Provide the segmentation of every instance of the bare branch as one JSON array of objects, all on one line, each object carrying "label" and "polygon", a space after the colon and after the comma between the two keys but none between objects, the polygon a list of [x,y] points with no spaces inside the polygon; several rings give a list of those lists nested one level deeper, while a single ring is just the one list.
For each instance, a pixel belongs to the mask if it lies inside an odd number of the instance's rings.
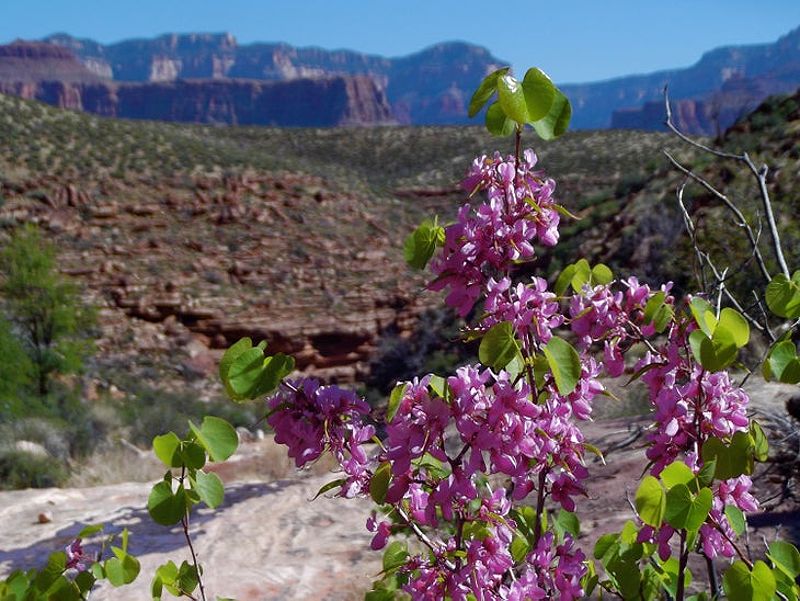
[{"label": "bare branch", "polygon": [[[435,554],[437,554],[441,551],[420,528],[410,517],[403,508],[396,504],[393,508],[397,511],[400,516],[412,530],[418,539]],[[448,569],[453,570],[456,568],[450,560],[445,560],[445,564]]]},{"label": "bare branch", "polygon": [[692,246],[695,252],[696,262],[696,277],[701,284],[702,289],[704,292],[708,290],[708,284],[703,266],[702,254],[699,248],[696,235],[696,228],[684,203],[683,196],[689,178],[686,178],[682,184],[678,188],[676,192],[679,207],[681,211],[684,223],[690,238]]},{"label": "bare branch", "polygon": [[746,151],[742,156],[742,160],[748,167],[758,182],[760,195],[773,241],[773,248],[775,252],[777,260],[781,270],[787,278],[791,277],[783,252],[779,234],[773,212],[772,205],[766,183],[766,179],[768,171],[767,165],[763,164],[760,169],[757,169]]},{"label": "bare branch", "polygon": [[706,180],[681,164],[667,151],[663,151],[665,155],[674,167],[703,187],[722,202],[735,216],[738,226],[743,228],[745,231],[763,276],[767,282],[771,281],[771,276],[766,266],[762,255],[758,246],[758,242],[752,229],[744,216],[736,205],[725,195],[719,191],[711,184]]},{"label": "bare branch", "polygon": [[[764,322],[762,323],[749,314],[749,312],[729,290],[724,284],[726,280],[725,273],[727,269],[721,273],[718,270],[707,253],[699,253],[713,273],[719,285],[719,294],[724,293],[733,306],[758,330],[767,333],[774,342],[774,337],[769,329],[767,318],[764,312]],[[757,301],[760,303],[757,297]]]},{"label": "bare branch", "polygon": [[737,160],[741,160],[741,156],[717,150],[698,142],[690,138],[681,132],[674,124],[672,120],[672,116],[671,107],[669,101],[668,90],[668,86],[665,86],[664,91],[666,114],[666,126],[681,139],[688,144],[701,150],[722,158]]},{"label": "bare branch", "polygon": [[[743,163],[748,169],[756,180],[758,185],[759,193],[764,209],[773,243],[772,246],[779,266],[782,272],[787,278],[791,276],[784,255],[776,222],[774,216],[770,197],[766,182],[768,167],[764,163],[759,169],[755,165],[746,151],[740,155],[717,150],[690,138],[678,129],[673,122],[667,86],[664,91],[666,118],[665,122],[668,128],[682,140],[691,146],[718,157],[732,160]],[[667,155],[676,167],[684,171],[671,156]],[[706,188],[715,193],[710,185]],[[751,235],[749,242],[753,242]],[[722,200],[721,195],[716,194]]]}]

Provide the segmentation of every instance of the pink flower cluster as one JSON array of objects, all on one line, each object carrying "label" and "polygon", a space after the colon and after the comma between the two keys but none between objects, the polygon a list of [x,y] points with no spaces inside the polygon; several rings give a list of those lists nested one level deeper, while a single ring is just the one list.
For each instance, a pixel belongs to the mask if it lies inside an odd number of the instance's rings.
[{"label": "pink flower cluster", "polygon": [[497,152],[492,157],[482,156],[475,160],[463,184],[470,193],[485,192],[486,198],[475,211],[467,203],[459,211],[456,223],[446,228],[444,248],[440,256],[432,261],[431,269],[438,276],[428,287],[433,290],[451,289],[445,301],[465,317],[483,293],[492,272],[505,272],[514,262],[528,260],[535,256],[534,241],[550,247],[558,242],[558,226],[560,217],[552,197],[555,187],[553,180],[543,179],[541,173],[533,171],[538,159],[532,150],[525,150],[523,158],[517,163],[513,156],[503,157]]},{"label": "pink flower cluster", "polygon": [[90,560],[83,548],[81,538],[75,538],[65,549],[66,559],[66,563],[65,567],[68,569],[74,569],[80,572],[87,571],[90,561]]},{"label": "pink flower cluster", "polygon": [[[648,353],[636,364],[636,369],[649,368],[642,378],[647,385],[654,408],[655,427],[648,437],[650,444],[646,456],[654,463],[650,473],[657,476],[669,463],[682,458],[697,474],[703,466],[697,452],[709,437],[728,438],[737,432],[746,432],[749,426],[746,410],[749,399],[744,390],[733,385],[727,372],[708,372],[698,365],[688,350],[688,335],[696,327],[692,321],[674,323],[669,330],[667,340],[658,354]],[[756,511],[759,505],[750,492],[752,480],[744,475],[718,483],[713,490],[713,504],[708,521],[700,527],[700,538],[703,551],[707,557],[733,557],[736,551],[730,541],[737,537],[724,513],[727,504],[746,512]],[[642,540],[659,543],[660,558],[665,559],[670,556],[669,542],[675,530],[665,523],[658,531],[648,526],[644,527],[640,533]]]},{"label": "pink flower cluster", "polygon": [[320,386],[318,380],[306,379],[300,382],[286,382],[283,390],[269,400],[270,413],[267,422],[275,431],[275,441],[288,446],[288,453],[299,468],[316,459],[325,451],[330,451],[340,464],[347,477],[341,495],[349,497],[365,493],[368,489],[370,475],[370,461],[363,447],[375,434],[374,426],[364,424],[363,419],[370,411],[369,405],[350,391],[334,386]]},{"label": "pink flower cluster", "polygon": [[[625,285],[625,290],[614,291],[610,285],[585,286],[581,292],[572,296],[569,309],[571,330],[577,335],[580,348],[588,349],[593,342],[604,341],[604,366],[610,376],[617,377],[624,371],[624,363],[622,345],[632,336],[631,325],[637,326],[636,335],[650,336],[656,331],[653,323],[643,323],[645,306],[653,294],[649,286],[640,284],[637,278],[631,277],[621,283]],[[662,287],[662,291],[668,294],[672,284],[668,284]],[[667,297],[665,302],[674,303],[673,297]]]},{"label": "pink flower cluster", "polygon": [[585,595],[580,581],[586,572],[585,555],[575,548],[573,538],[567,534],[563,542],[557,545],[551,532],[543,534],[536,546],[524,559],[524,568],[519,575],[509,582],[506,576],[515,564],[510,550],[516,524],[508,515],[510,504],[503,490],[498,490],[483,499],[475,516],[485,527],[484,536],[467,541],[464,557],[455,559],[456,539],[451,538],[432,553],[413,556],[402,570],[409,575],[409,581],[403,588],[416,600],[440,601],[447,598],[462,601],[473,598],[485,601],[521,601],[557,598],[564,600],[581,599]]},{"label": "pink flower cluster", "polygon": [[670,328],[668,339],[662,351],[657,356],[649,352],[635,365],[637,370],[650,367],[641,378],[648,386],[655,412],[654,416],[656,429],[649,435],[650,447],[646,455],[654,462],[652,471],[655,476],[667,465],[683,454],[694,451],[709,437],[728,437],[738,431],[747,431],[749,423],[746,410],[749,400],[745,391],[733,385],[727,372],[708,373],[685,351],[688,347],[687,337],[692,328],[691,324],[675,324]]},{"label": "pink flower cluster", "polygon": [[529,351],[529,341],[534,340],[547,343],[552,336],[552,330],[563,324],[565,320],[555,294],[547,290],[547,283],[543,278],[534,277],[528,285],[522,283],[512,286],[510,277],[504,277],[497,281],[490,277],[486,285],[485,317],[480,325],[487,329],[498,323],[506,321],[512,323],[515,333],[525,348]]},{"label": "pink flower cluster", "polygon": [[386,445],[388,458],[392,463],[392,473],[396,476],[402,476],[410,470],[412,460],[422,457],[426,452],[430,452],[438,459],[444,461],[446,457],[440,447],[439,443],[450,420],[450,409],[443,399],[431,395],[428,386],[431,376],[427,376],[420,380],[415,380],[407,384],[395,417],[386,427],[387,435]]},{"label": "pink flower cluster", "polygon": [[434,552],[413,556],[403,571],[409,574],[409,580],[404,589],[416,600],[438,600],[449,598],[465,601],[477,593],[485,600],[501,598],[495,594],[502,584],[505,574],[515,565],[509,549],[514,535],[514,521],[506,518],[511,506],[501,489],[480,500],[477,511],[466,510],[463,516],[465,523],[480,522],[485,529],[485,536],[466,541],[465,557],[454,558],[459,544],[455,536],[443,541]]},{"label": "pink flower cluster", "polygon": [[[569,535],[558,545],[551,531],[538,532],[524,561],[514,562],[510,546],[519,532],[509,512],[511,503],[537,493],[539,513],[544,511],[546,498],[573,512],[588,472],[584,462],[585,440],[577,422],[590,419],[594,398],[605,390],[599,379],[602,370],[614,378],[624,371],[624,353],[634,344],[654,337],[656,325],[645,321],[646,306],[657,292],[632,277],[622,282],[621,290],[608,285],[585,286],[569,300],[567,316],[542,277],[514,284],[512,267],[535,256],[534,243],[552,246],[558,241],[559,212],[553,198],[555,184],[534,169],[537,158],[529,149],[520,160],[495,154],[476,158],[463,184],[471,194],[482,192],[485,198],[475,209],[468,204],[461,208],[456,222],[445,229],[444,249],[430,264],[436,276],[428,288],[448,291],[446,302],[465,317],[481,299],[484,311],[474,328],[482,332],[499,323],[510,322],[527,363],[522,375],[468,364],[445,381],[428,376],[406,383],[386,427],[380,451],[370,458],[362,447],[375,435],[375,427],[364,423],[370,407],[351,392],[309,380],[289,384],[270,401],[269,425],[275,429],[275,441],[286,444],[299,467],[330,451],[345,473],[340,496],[368,495],[376,473],[390,474],[385,485],[386,520],[373,513],[367,522],[375,551],[384,547],[393,534],[415,535],[427,548],[424,554],[412,555],[400,569],[405,578],[403,588],[415,600],[521,601],[531,599],[579,599],[585,595],[580,581],[586,572],[585,557]],[[662,348],[653,348],[636,365],[649,389],[656,423],[648,439],[653,475],[677,458],[699,472],[698,450],[709,436],[726,437],[748,428],[746,393],[732,384],[727,373],[705,373],[687,351],[691,322],[671,323]],[[758,507],[746,476],[718,483],[709,521],[701,527],[701,543],[707,557],[732,556],[733,550],[726,536],[734,537],[724,511],[727,504],[748,512]],[[540,370],[543,347],[553,338],[555,329],[567,324],[577,338],[581,371],[577,384],[569,394],[560,394],[552,373]],[[660,528],[642,526],[638,539],[657,544],[662,560],[669,556],[673,529],[664,523]],[[660,289],[667,305],[675,305],[668,284]],[[592,357],[598,343],[603,343],[603,363]],[[491,489],[499,479],[507,488]]]},{"label": "pink flower cluster", "polygon": [[586,572],[585,555],[580,549],[574,549],[574,541],[568,533],[563,543],[555,546],[552,532],[548,532],[543,535],[534,551],[530,553],[527,559],[529,567],[519,578],[504,590],[500,598],[506,601],[523,601],[554,598],[556,593],[561,601],[571,601],[584,598],[584,592],[580,581]]}]

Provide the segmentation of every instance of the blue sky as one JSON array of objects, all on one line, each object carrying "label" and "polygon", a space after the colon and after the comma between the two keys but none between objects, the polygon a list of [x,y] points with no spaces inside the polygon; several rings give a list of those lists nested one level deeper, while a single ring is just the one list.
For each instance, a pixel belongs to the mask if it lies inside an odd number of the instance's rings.
[{"label": "blue sky", "polygon": [[530,65],[540,66],[559,83],[599,80],[629,74],[690,65],[705,51],[722,45],[771,42],[800,24],[800,0],[769,0],[756,4],[741,0],[673,0],[667,3],[644,0],[563,0],[559,2],[457,0],[135,0],[0,0],[0,43],[19,38],[39,38],[58,30],[107,43],[133,37],[151,37],[165,32],[230,31],[242,43],[257,41],[283,41],[294,45],[349,49],[390,56],[404,55],[441,41],[458,39],[481,44],[522,72]]}]

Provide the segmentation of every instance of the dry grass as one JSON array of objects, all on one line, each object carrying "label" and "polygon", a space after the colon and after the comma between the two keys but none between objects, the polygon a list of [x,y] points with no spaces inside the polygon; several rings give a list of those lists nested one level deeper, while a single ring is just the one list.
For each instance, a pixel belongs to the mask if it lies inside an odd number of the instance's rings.
[{"label": "dry grass", "polygon": [[163,475],[163,465],[156,459],[154,455],[142,453],[138,454],[133,450],[120,446],[109,446],[94,453],[79,465],[74,467],[65,487],[78,488],[128,482],[144,482],[157,479]]},{"label": "dry grass", "polygon": [[[293,460],[289,458],[286,452],[286,447],[275,443],[273,435],[268,435],[263,440],[241,445],[237,454],[225,463],[210,466],[210,469],[216,473],[226,482],[250,480],[270,481],[296,477],[298,472]],[[333,459],[326,455],[302,471],[307,471],[314,475],[326,474],[333,471],[335,467]]]},{"label": "dry grass", "polygon": [[[72,473],[64,486],[77,488],[130,482],[145,482],[159,479],[164,474],[164,467],[151,452],[135,450],[126,446],[109,444],[89,457],[83,463],[73,466]],[[226,462],[218,464],[209,464],[205,469],[215,472],[227,483],[238,481],[255,480],[267,482],[296,477],[300,471],[294,466],[294,461],[287,456],[285,447],[275,443],[272,435],[268,435],[263,440],[241,444],[237,453]],[[336,467],[333,459],[326,455],[302,471],[316,476],[332,472]]]}]

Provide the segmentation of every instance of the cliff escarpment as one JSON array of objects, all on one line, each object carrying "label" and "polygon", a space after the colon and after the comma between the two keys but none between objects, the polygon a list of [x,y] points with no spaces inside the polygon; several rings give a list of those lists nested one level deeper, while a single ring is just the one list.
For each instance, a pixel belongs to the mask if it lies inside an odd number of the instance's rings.
[{"label": "cliff escarpment", "polygon": [[392,112],[384,91],[374,79],[365,75],[333,75],[311,78],[297,78],[285,81],[267,81],[240,79],[205,79],[168,81],[122,82],[104,79],[80,62],[69,49],[42,43],[15,43],[0,47],[0,92],[46,103],[61,108],[79,110],[108,117],[242,125],[327,126],[389,123],[393,121]]}]

